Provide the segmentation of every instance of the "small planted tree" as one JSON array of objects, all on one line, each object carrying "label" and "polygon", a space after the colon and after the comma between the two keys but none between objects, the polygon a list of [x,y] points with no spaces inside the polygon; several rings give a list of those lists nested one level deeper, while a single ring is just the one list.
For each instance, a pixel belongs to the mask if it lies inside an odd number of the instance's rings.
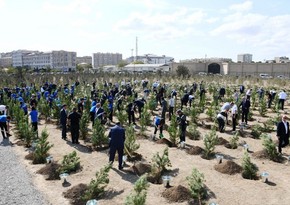
[{"label": "small planted tree", "polygon": [[34,153],[33,154],[33,164],[39,164],[44,163],[46,162],[46,158],[48,155],[48,151],[54,146],[51,144],[47,141],[49,135],[46,129],[45,129],[43,130],[42,131],[39,139]]},{"label": "small planted tree", "polygon": [[170,126],[169,126],[167,131],[168,131],[170,138],[171,143],[172,141],[173,146],[176,146],[178,142],[179,137],[178,134],[179,134],[178,127],[177,119],[175,115],[173,115],[170,122]]},{"label": "small planted tree", "polygon": [[218,140],[218,136],[216,134],[216,129],[212,128],[210,133],[205,135],[204,140],[203,139],[205,147],[204,151],[204,155],[205,159],[209,159],[213,156],[215,148],[216,144],[217,146]]},{"label": "small planted tree", "polygon": [[258,167],[254,164],[251,162],[248,152],[244,152],[244,154],[242,164],[242,170],[243,168],[242,174],[243,178],[247,179],[251,179],[252,180],[257,179],[257,177]]},{"label": "small planted tree", "polygon": [[116,113],[117,118],[120,123],[120,124],[124,125],[128,117],[127,118],[127,113],[122,109]]},{"label": "small planted tree", "polygon": [[211,121],[213,121],[216,115],[215,110],[213,106],[211,106],[207,109],[206,114]]},{"label": "small planted tree", "polygon": [[195,105],[193,105],[193,107],[191,109],[190,114],[192,122],[197,123],[198,121],[198,117],[200,112],[199,111]]},{"label": "small planted tree", "polygon": [[153,112],[156,108],[157,104],[156,99],[155,100],[154,95],[151,95],[148,102],[148,108],[151,112],[153,115]]},{"label": "small planted tree", "polygon": [[258,124],[254,124],[256,125],[253,125],[252,129],[251,134],[255,139],[259,139],[262,133],[262,127]]},{"label": "small planted tree", "polygon": [[140,121],[141,128],[140,129],[141,134],[144,134],[145,131],[147,126],[149,126],[151,122],[150,117],[150,113],[148,111],[148,107],[149,106],[145,105],[143,110],[142,113]]},{"label": "small planted tree", "polygon": [[151,171],[149,175],[150,181],[154,183],[158,183],[160,181],[161,177],[161,176],[167,168],[172,166],[169,157],[168,148],[167,146],[164,150],[162,155],[160,156],[158,151],[153,157],[152,160],[152,166]]},{"label": "small planted tree", "polygon": [[201,136],[201,134],[199,130],[197,129],[197,125],[195,123],[191,123],[188,128],[188,137],[193,140],[199,140]]},{"label": "small planted tree", "polygon": [[88,134],[88,130],[89,118],[89,113],[86,111],[84,111],[81,118],[80,123],[80,138],[84,140],[85,140]]},{"label": "small planted tree", "polygon": [[143,175],[135,182],[134,187],[134,193],[132,193],[126,198],[125,205],[144,205],[146,204],[147,190],[149,186],[147,179],[147,175]]},{"label": "small planted tree", "polygon": [[238,146],[239,137],[239,133],[238,132],[232,136],[231,137],[229,143],[231,149],[236,149]]},{"label": "small planted tree", "polygon": [[92,179],[89,185],[82,198],[84,200],[82,201],[87,201],[102,196],[105,190],[105,189],[109,182],[109,175],[108,175],[112,165],[108,164],[99,171],[96,172],[95,179]]},{"label": "small planted tree", "polygon": [[268,135],[264,134],[262,134],[261,137],[263,139],[263,143],[262,144],[264,147],[266,151],[269,158],[274,161],[277,162],[281,161],[281,158],[277,150],[276,145],[273,141]]},{"label": "small planted tree", "polygon": [[140,146],[141,145],[136,143],[136,138],[135,131],[133,126],[129,126],[126,130],[126,134],[125,145],[124,145],[125,147],[124,152],[125,150],[125,154],[129,155],[127,156],[132,156],[134,153],[135,152],[139,149]]},{"label": "small planted tree", "polygon": [[62,161],[61,166],[58,171],[60,172],[58,173],[69,173],[77,171],[80,167],[80,159],[77,155],[76,151],[71,152],[73,153],[69,153],[69,154],[64,156]]},{"label": "small planted tree", "polygon": [[192,198],[196,200],[198,200],[198,204],[203,204],[202,200],[203,201],[206,198],[207,194],[207,192],[204,184],[205,180],[204,179],[204,175],[201,173],[195,168],[193,168],[190,176],[186,177],[191,195]]},{"label": "small planted tree", "polygon": [[264,98],[263,97],[260,101],[259,106],[259,112],[262,117],[265,117],[266,116],[267,108],[267,104]]},{"label": "small planted tree", "polygon": [[93,129],[92,137],[91,138],[92,145],[95,146],[100,147],[105,144],[108,144],[108,139],[105,135],[105,129],[103,125],[102,125],[100,120],[99,119],[95,119],[95,123]]}]

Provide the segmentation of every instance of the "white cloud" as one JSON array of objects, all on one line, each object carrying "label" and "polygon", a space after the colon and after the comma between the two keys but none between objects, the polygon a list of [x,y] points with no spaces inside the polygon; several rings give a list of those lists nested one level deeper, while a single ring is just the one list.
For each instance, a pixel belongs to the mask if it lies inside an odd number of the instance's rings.
[{"label": "white cloud", "polygon": [[66,4],[62,4],[60,0],[56,3],[52,3],[51,1],[47,1],[43,3],[43,9],[46,11],[51,12],[70,13],[75,13],[88,14],[92,12],[92,5],[93,5],[99,2],[99,0],[73,0]]},{"label": "white cloud", "polygon": [[5,4],[5,0],[0,0],[0,8],[4,8]]},{"label": "white cloud", "polygon": [[251,46],[258,49],[262,52],[286,52],[290,43],[290,28],[289,23],[290,15],[271,16],[267,16],[259,14],[247,14],[235,13],[224,18],[224,23],[212,31],[212,35],[217,36],[225,36],[225,37],[233,40],[239,44]]},{"label": "white cloud", "polygon": [[190,8],[180,7],[175,12],[161,13],[160,12],[154,13],[147,13],[142,15],[136,12],[131,14],[128,18],[120,21],[115,25],[115,30],[125,33],[125,32],[129,32],[133,33],[140,32],[148,37],[158,37],[167,39],[170,38],[177,38],[181,36],[185,36],[191,34],[197,34],[197,32],[194,32],[193,26],[197,25],[204,21],[204,20],[207,15],[203,10],[189,9]]},{"label": "white cloud", "polygon": [[229,9],[235,11],[241,12],[242,11],[248,11],[252,8],[253,4],[253,2],[251,1],[246,1],[240,4],[235,4],[230,6]]}]

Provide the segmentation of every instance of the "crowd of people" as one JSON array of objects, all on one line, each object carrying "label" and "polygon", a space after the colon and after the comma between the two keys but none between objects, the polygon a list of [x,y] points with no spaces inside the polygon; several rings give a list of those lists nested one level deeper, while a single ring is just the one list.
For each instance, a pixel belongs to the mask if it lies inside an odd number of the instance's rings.
[{"label": "crowd of people", "polygon": [[[180,142],[185,142],[186,132],[188,122],[188,118],[183,110],[186,107],[190,108],[198,93],[200,101],[205,98],[206,90],[204,82],[196,83],[184,88],[180,93],[174,88],[170,87],[157,81],[150,84],[146,79],[139,82],[137,80],[132,83],[123,80],[120,84],[104,82],[101,89],[96,87],[96,82],[92,82],[90,98],[83,97],[76,100],[75,93],[81,82],[76,81],[71,85],[58,86],[55,84],[47,82],[38,87],[34,83],[29,86],[25,84],[11,88],[6,87],[0,90],[0,124],[2,136],[6,139],[10,135],[9,130],[9,122],[12,118],[9,115],[9,106],[3,103],[8,101],[18,105],[25,115],[29,116],[34,131],[38,133],[38,105],[40,100],[45,101],[51,110],[56,106],[60,109],[60,124],[62,128],[61,136],[63,140],[67,140],[67,127],[69,124],[71,135],[71,140],[73,144],[79,144],[80,121],[85,110],[85,104],[90,103],[88,112],[93,127],[97,119],[103,125],[109,122],[114,122],[114,113],[125,110],[127,114],[127,120],[128,124],[136,125],[141,117],[144,108],[150,96],[154,95],[156,106],[160,108],[159,114],[153,117],[153,122],[154,130],[153,135],[155,139],[159,129],[159,138],[163,138],[163,129],[167,120],[170,122],[175,114],[180,135]],[[224,132],[229,117],[231,114],[232,124],[232,131],[236,131],[236,127],[238,123],[238,115],[241,111],[241,122],[247,125],[251,104],[252,89],[245,90],[245,86],[241,85],[238,89],[234,90],[231,102],[224,102],[219,112],[216,117],[218,124],[219,131]],[[261,86],[257,91],[260,100],[267,96],[267,107],[270,108],[276,95],[276,90],[265,91]],[[117,127],[112,128],[109,135],[112,141],[115,137],[116,133],[126,139],[121,128],[121,124],[117,123]],[[286,90],[283,90],[277,94],[279,99],[278,103],[281,110],[284,110],[284,103],[287,98]],[[219,102],[223,102],[226,94],[226,89],[222,87],[217,92]],[[72,106],[65,104],[61,96],[69,97]],[[119,147],[116,145],[112,150],[112,155],[117,151],[121,152]],[[282,140],[279,150],[287,144],[287,140]],[[280,130],[277,134],[280,139],[284,139],[283,135]],[[115,143],[122,145],[123,140]],[[72,110],[68,110],[68,106],[73,107]],[[288,128],[286,127],[286,134],[288,135]],[[142,88],[142,92],[136,88]],[[177,99],[180,99],[180,103],[177,103]],[[112,156],[110,156],[110,161],[112,161]],[[286,119],[285,115],[282,121]],[[120,164],[119,168],[123,168]],[[137,84],[142,84],[138,87]],[[279,129],[282,126],[278,125]]]}]

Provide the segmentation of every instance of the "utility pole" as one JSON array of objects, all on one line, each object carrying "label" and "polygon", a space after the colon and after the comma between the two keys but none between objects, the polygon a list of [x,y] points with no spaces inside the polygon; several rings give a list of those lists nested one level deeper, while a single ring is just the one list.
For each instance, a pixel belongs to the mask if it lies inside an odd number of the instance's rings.
[{"label": "utility pole", "polygon": [[135,59],[137,62],[138,50],[138,37],[136,37],[136,51],[135,49],[136,53],[136,59]]}]

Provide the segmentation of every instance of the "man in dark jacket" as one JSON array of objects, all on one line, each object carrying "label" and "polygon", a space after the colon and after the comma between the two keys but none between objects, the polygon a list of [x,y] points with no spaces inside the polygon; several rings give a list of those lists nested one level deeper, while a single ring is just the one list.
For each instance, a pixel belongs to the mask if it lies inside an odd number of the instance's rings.
[{"label": "man in dark jacket", "polygon": [[111,129],[108,136],[110,140],[109,147],[110,147],[110,151],[109,162],[112,163],[114,162],[115,154],[117,150],[118,152],[118,158],[119,166],[119,170],[122,170],[123,168],[123,155],[124,151],[125,135],[125,129],[121,127],[119,122],[117,122],[115,126],[111,128]]},{"label": "man in dark jacket", "polygon": [[286,121],[287,118],[284,114],[282,117],[282,121],[278,123],[277,128],[277,136],[279,141],[278,150],[280,154],[282,152],[282,148],[288,145],[289,143],[289,122]]},{"label": "man in dark jacket", "polygon": [[79,123],[80,125],[81,113],[80,115],[77,111],[77,108],[73,108],[73,112],[69,114],[68,118],[70,121],[70,126],[72,141],[73,144],[79,144],[78,137],[79,139],[79,131],[80,127]]},{"label": "man in dark jacket", "polygon": [[248,120],[248,116],[250,107],[250,101],[249,97],[245,97],[247,98],[244,98],[240,105],[241,107],[242,105],[242,122],[245,122],[247,125]]},{"label": "man in dark jacket", "polygon": [[185,142],[185,137],[186,133],[187,123],[186,116],[180,108],[177,112],[177,121],[179,126],[180,136],[180,142]]},{"label": "man in dark jacket", "polygon": [[60,121],[62,128],[62,139],[66,140],[67,138],[66,139],[67,125],[67,113],[66,108],[67,110],[67,105],[63,105],[60,113]]}]

